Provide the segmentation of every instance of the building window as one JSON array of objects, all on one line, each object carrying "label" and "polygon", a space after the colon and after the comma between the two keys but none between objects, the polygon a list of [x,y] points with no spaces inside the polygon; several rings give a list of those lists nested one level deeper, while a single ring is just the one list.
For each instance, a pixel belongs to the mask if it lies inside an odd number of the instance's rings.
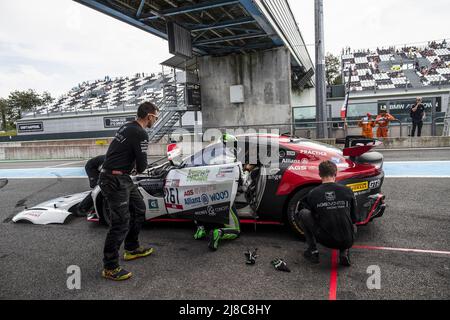
[{"label": "building window", "polygon": [[358,120],[363,117],[367,115],[367,113],[369,113],[375,116],[377,115],[378,111],[378,106],[376,102],[372,103],[364,103],[350,104],[348,105],[347,118],[350,120]]},{"label": "building window", "polygon": [[316,121],[316,107],[314,106],[311,106],[307,107],[294,107],[293,110],[293,114],[295,126],[296,128],[315,127],[315,125],[316,124],[312,123]]}]

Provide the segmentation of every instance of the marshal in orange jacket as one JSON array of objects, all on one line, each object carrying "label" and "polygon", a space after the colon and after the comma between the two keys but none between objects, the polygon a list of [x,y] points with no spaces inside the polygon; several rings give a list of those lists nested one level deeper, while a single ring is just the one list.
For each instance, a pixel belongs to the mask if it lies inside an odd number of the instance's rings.
[{"label": "marshal in orange jacket", "polygon": [[380,138],[384,138],[388,137],[389,123],[391,123],[389,122],[397,119],[389,113],[380,113],[377,117],[375,121],[375,122],[378,126],[377,131],[377,137]]},{"label": "marshal in orange jacket", "polygon": [[362,128],[362,136],[364,136],[366,138],[373,138],[373,129],[375,126],[375,121],[371,120],[371,118],[364,118],[358,122],[358,126]]}]

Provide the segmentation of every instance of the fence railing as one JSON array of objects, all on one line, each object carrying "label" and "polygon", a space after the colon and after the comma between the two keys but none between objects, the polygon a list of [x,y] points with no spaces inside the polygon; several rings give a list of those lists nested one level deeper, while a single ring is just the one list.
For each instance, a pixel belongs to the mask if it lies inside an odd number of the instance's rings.
[{"label": "fence railing", "polygon": [[[327,124],[329,138],[342,138],[350,134],[361,134],[362,129],[358,125],[359,120],[348,120],[345,125],[344,121],[338,120],[331,120],[327,121],[306,121],[290,123],[248,125],[210,126],[200,126],[196,131],[201,134],[210,129],[224,132],[229,131],[233,132],[248,131],[253,129],[257,132],[265,129],[269,134],[272,129],[278,129],[278,133],[307,138],[315,138],[316,126],[323,123]],[[389,126],[389,137],[394,138],[408,137],[413,123],[406,123],[399,120],[392,120],[396,124]],[[444,126],[446,119],[450,121],[450,117],[439,117],[430,122],[424,122],[424,129],[421,131],[425,133],[437,132],[437,128]],[[373,129],[374,137],[376,137],[376,127]],[[444,120],[443,123],[439,121]]]}]

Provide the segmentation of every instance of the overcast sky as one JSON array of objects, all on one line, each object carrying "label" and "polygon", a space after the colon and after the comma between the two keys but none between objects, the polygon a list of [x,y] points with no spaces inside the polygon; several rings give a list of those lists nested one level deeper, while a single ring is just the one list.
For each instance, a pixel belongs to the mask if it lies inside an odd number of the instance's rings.
[{"label": "overcast sky", "polygon": [[[140,72],[157,72],[161,70],[159,63],[170,57],[167,42],[70,0],[16,0],[12,1],[0,0],[0,97],[5,97],[14,89],[22,90],[32,88],[38,91],[48,90],[56,97],[85,80],[101,79],[106,75],[112,76],[131,75]],[[343,47],[362,48],[421,42],[436,39],[450,38],[450,0],[324,0],[325,30],[325,45],[327,51],[338,54]],[[314,43],[314,0],[290,0],[290,4],[306,43],[310,45]],[[308,46],[311,56],[314,60],[313,46]]]}]

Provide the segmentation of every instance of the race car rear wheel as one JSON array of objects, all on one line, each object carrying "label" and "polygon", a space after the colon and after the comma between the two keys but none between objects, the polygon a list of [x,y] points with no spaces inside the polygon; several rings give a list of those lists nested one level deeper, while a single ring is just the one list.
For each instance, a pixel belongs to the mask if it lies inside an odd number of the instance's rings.
[{"label": "race car rear wheel", "polygon": [[99,220],[101,224],[108,226],[111,224],[110,217],[109,207],[106,200],[104,199],[102,199],[101,204],[101,211],[99,214]]},{"label": "race car rear wheel", "polygon": [[297,191],[291,199],[289,200],[286,213],[288,222],[292,229],[299,238],[304,239],[304,233],[302,229],[298,223],[296,218],[296,214],[301,210],[301,201],[308,195],[309,191],[315,187],[307,187]]}]

